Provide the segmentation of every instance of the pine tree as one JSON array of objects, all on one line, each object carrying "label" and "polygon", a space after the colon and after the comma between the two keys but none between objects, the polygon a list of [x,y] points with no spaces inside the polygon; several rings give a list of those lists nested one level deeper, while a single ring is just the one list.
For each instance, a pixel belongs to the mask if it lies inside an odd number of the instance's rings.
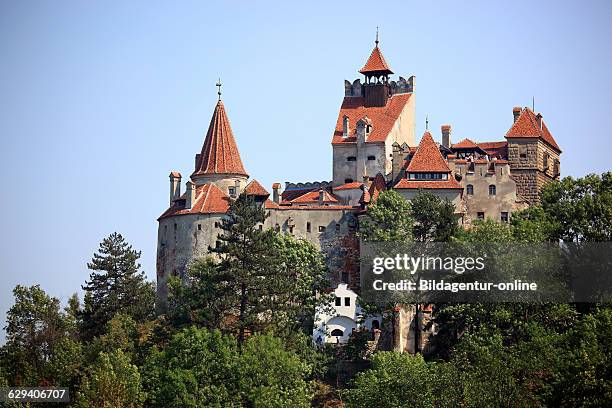
[{"label": "pine tree", "polygon": [[88,267],[92,271],[88,280],[82,287],[85,292],[83,316],[83,337],[88,340],[101,333],[107,322],[111,320],[116,313],[120,312],[131,317],[137,322],[145,321],[154,315],[154,306],[155,292],[152,283],[146,281],[144,272],[140,270],[141,265],[137,262],[142,253],[133,249],[125,240],[122,235],[115,232],[101,242],[98,253],[95,253]]}]

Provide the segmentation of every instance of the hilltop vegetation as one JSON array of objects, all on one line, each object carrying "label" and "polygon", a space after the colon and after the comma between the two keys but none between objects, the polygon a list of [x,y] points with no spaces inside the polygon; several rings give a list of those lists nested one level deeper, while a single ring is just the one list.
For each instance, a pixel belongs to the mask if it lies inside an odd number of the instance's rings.
[{"label": "hilltop vegetation", "polygon": [[[184,407],[235,406],[273,407],[302,406],[404,407],[577,407],[612,407],[612,310],[608,303],[542,304],[442,304],[434,308],[434,318],[440,329],[434,338],[435,352],[427,357],[380,351],[364,358],[357,335],[346,348],[315,348],[309,338],[315,306],[329,299],[321,295],[327,273],[321,252],[307,242],[256,227],[267,217],[264,211],[253,207],[247,197],[241,196],[231,206],[215,251],[219,257],[197,261],[186,276],[172,279],[167,305],[157,305],[164,313],[156,313],[154,284],[146,281],[138,261],[140,254],[117,232],[104,239],[88,266],[91,272],[83,286],[85,294],[82,302],[74,295],[63,310],[58,300],[37,286],[13,288],[14,304],[7,314],[7,342],[0,350],[0,386],[68,386],[71,391],[71,407]],[[410,205],[392,191],[381,193],[360,230],[363,239],[406,241],[531,243],[564,241],[582,243],[612,241],[612,173],[551,183],[542,193],[542,204],[514,214],[509,225],[487,220],[466,231],[458,227],[450,204],[428,194],[420,194]],[[339,372],[350,363],[357,374],[346,382]]]}]

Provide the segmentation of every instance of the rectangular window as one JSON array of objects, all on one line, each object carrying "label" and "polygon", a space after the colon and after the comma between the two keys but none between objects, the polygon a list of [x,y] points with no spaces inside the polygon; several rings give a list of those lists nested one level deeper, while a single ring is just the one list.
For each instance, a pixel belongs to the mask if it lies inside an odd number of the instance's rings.
[{"label": "rectangular window", "polygon": [[263,230],[263,226],[261,223],[259,226],[259,230],[262,231]]},{"label": "rectangular window", "polygon": [[501,212],[501,221],[505,223],[508,223],[509,219],[508,218],[508,212]]},{"label": "rectangular window", "polygon": [[354,156],[349,156],[348,158],[347,156],[347,161],[352,162],[356,161],[356,157]]},{"label": "rectangular window", "polygon": [[336,233],[337,232],[341,231],[340,230],[340,226],[341,227],[339,223],[338,222],[335,226]]},{"label": "rectangular window", "polygon": [[350,306],[350,297],[345,297],[344,300],[344,305],[346,306]]},{"label": "rectangular window", "polygon": [[308,222],[306,224],[306,230],[309,234],[311,231],[311,224],[312,223]]},{"label": "rectangular window", "polygon": [[479,212],[478,211],[477,216],[479,220],[483,220],[485,219],[485,215],[484,212]]},{"label": "rectangular window", "polygon": [[230,195],[234,195],[235,193],[235,188],[233,187],[229,187],[228,190]]},{"label": "rectangular window", "polygon": [[214,225],[216,229],[217,228],[220,228],[220,223],[219,221],[215,221]]},{"label": "rectangular window", "polygon": [[519,154],[520,158],[526,158],[527,156],[527,146],[525,145],[519,145]]},{"label": "rectangular window", "polygon": [[326,227],[324,226],[319,226],[318,229],[319,232],[325,232]]},{"label": "rectangular window", "polygon": [[370,161],[372,161],[376,159],[376,157],[372,155],[371,155],[366,158]]},{"label": "rectangular window", "polygon": [[197,229],[199,230],[203,229],[202,228],[201,224],[198,224]]},{"label": "rectangular window", "polygon": [[335,300],[335,306],[341,306],[341,299],[340,297],[336,297]]}]

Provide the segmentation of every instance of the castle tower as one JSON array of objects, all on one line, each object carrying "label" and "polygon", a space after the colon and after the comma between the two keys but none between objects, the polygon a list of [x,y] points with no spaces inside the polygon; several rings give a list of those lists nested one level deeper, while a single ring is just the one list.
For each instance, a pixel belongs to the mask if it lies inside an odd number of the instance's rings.
[{"label": "castle tower", "polygon": [[333,157],[333,180],[332,184],[334,188],[343,188],[354,183],[368,182],[379,173],[386,177],[392,173],[392,147],[393,143],[415,145],[415,110],[414,75],[407,80],[401,77],[396,81],[389,79],[393,72],[386,61],[380,48],[377,32],[375,46],[365,64],[358,72],[364,75],[364,83],[357,79],[351,83],[345,80],[345,93],[332,139]]},{"label": "castle tower", "polygon": [[541,114],[536,114],[527,107],[523,109],[516,106],[513,110],[514,123],[505,136],[508,142],[508,158],[513,177],[516,182],[518,195],[526,200],[530,205],[538,202],[541,189],[550,181],[560,179],[560,158],[561,150],[543,120]]},{"label": "castle tower", "polygon": [[365,75],[365,83],[363,87],[366,107],[384,107],[390,95],[389,80],[389,75],[394,73],[389,67],[379,47],[378,33],[377,31],[375,46],[363,68],[359,72]]},{"label": "castle tower", "polygon": [[224,105],[219,96],[218,101],[213,113],[201,152],[195,156],[195,169],[191,176],[191,180],[198,186],[209,183],[213,184],[230,196],[239,195],[239,189],[244,188],[248,175],[244,168]]}]

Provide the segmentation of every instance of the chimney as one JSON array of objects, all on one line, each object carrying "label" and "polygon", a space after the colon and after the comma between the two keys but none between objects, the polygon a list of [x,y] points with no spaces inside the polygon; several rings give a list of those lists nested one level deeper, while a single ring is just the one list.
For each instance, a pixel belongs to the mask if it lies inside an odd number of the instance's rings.
[{"label": "chimney", "polygon": [[518,106],[513,108],[513,122],[516,122],[521,113],[522,110],[520,106],[519,108]]},{"label": "chimney", "polygon": [[180,197],[180,193],[181,175],[179,172],[172,171],[169,176],[170,180],[170,206],[172,206],[174,201]]},{"label": "chimney", "polygon": [[273,195],[273,202],[275,202],[277,204],[281,203],[280,202],[280,192],[281,184],[279,183],[275,183],[272,185]]},{"label": "chimney", "polygon": [[451,137],[450,139],[451,131],[451,125],[443,125],[441,126],[442,140],[442,145],[445,147],[450,148],[451,144]]},{"label": "chimney", "polygon": [[344,138],[349,137],[350,132],[350,128],[349,117],[345,115],[343,117],[343,136]]},{"label": "chimney", "polygon": [[542,130],[543,128],[542,116],[541,113],[539,113],[536,115],[536,119],[537,123],[539,129]]},{"label": "chimney", "polygon": [[323,205],[325,194],[324,190],[321,188],[319,191],[319,195],[318,200],[320,205]]},{"label": "chimney", "polygon": [[234,196],[237,197],[239,196],[241,192],[240,187],[240,182],[239,180],[235,180],[234,187]]},{"label": "chimney", "polygon": [[195,203],[196,194],[195,189],[195,185],[193,182],[189,181],[186,184],[186,199],[185,208],[187,209],[191,209]]}]

